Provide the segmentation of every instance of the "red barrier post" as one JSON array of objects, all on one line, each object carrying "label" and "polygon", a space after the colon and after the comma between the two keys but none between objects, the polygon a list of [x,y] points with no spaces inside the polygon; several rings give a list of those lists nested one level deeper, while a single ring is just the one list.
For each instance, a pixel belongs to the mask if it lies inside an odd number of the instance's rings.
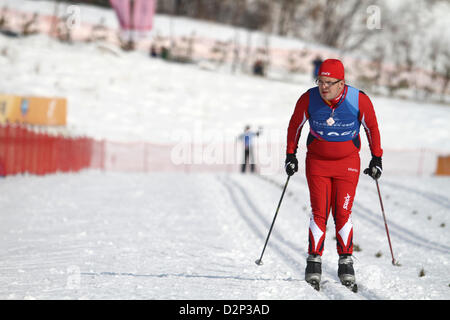
[{"label": "red barrier post", "polygon": [[14,125],[10,127],[9,134],[10,135],[9,144],[8,149],[9,147],[9,159],[8,170],[10,175],[12,175],[16,174],[15,164],[16,154],[16,150],[15,146],[16,142],[16,135],[17,129],[16,125]]},{"label": "red barrier post", "polygon": [[55,154],[56,168],[56,172],[58,172],[62,171],[62,167],[61,165],[62,161],[61,148],[62,150],[61,141],[61,136],[59,133],[56,137],[55,144],[55,150],[56,156]]},{"label": "red barrier post", "polygon": [[4,148],[3,155],[3,167],[5,177],[9,173],[8,171],[9,155],[9,133],[10,127],[8,124],[4,129],[4,133],[3,150]]},{"label": "red barrier post", "polygon": [[25,126],[24,135],[24,159],[23,163],[24,167],[24,172],[31,173],[31,167],[30,165],[31,161],[30,161],[32,153],[31,150],[32,143],[31,142],[31,132]]},{"label": "red barrier post", "polygon": [[42,134],[38,131],[36,134],[36,156],[35,160],[36,172],[37,175],[41,175],[42,169]]},{"label": "red barrier post", "polygon": [[26,146],[25,142],[27,131],[25,127],[23,126],[22,125],[19,129],[19,143],[20,153],[19,172],[22,174],[24,174],[26,170],[25,171],[25,166]]},{"label": "red barrier post", "polygon": [[38,166],[39,146],[39,134],[33,130],[32,133],[31,146],[32,144],[31,164],[31,173],[34,174],[38,174]]},{"label": "red barrier post", "polygon": [[43,170],[42,171],[43,174],[47,174],[50,173],[49,165],[50,161],[49,156],[50,152],[49,143],[49,136],[47,132],[43,133],[43,143],[42,162],[43,160],[42,166]]},{"label": "red barrier post", "polygon": [[56,148],[55,142],[56,138],[55,136],[51,136],[49,139],[50,151],[50,171],[51,173],[55,173],[56,171],[55,154],[56,156]]},{"label": "red barrier post", "polygon": [[6,169],[7,149],[7,130],[8,126],[6,126],[0,125],[0,176],[6,176]]}]

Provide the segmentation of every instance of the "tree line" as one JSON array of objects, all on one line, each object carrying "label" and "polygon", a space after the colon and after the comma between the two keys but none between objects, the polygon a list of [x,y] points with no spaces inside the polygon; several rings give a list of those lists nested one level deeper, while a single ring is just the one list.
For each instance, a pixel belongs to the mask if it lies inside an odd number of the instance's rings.
[{"label": "tree line", "polygon": [[[450,88],[450,28],[436,26],[436,17],[450,13],[450,3],[446,0],[391,1],[387,0],[157,0],[157,13],[175,16],[183,16],[226,24],[251,30],[259,30],[267,34],[291,37],[315,44],[320,44],[335,50],[342,56],[349,54],[361,56],[372,63],[375,74],[371,76],[361,75],[362,81],[368,81],[372,85],[379,83],[382,75],[391,72],[388,77],[389,83],[389,90],[393,91],[407,88],[425,95],[439,92],[443,97]],[[89,3],[109,7],[109,0],[73,0],[69,2]],[[429,72],[432,82],[428,84],[419,83],[424,72]],[[392,71],[382,70],[382,65],[393,65]]]}]

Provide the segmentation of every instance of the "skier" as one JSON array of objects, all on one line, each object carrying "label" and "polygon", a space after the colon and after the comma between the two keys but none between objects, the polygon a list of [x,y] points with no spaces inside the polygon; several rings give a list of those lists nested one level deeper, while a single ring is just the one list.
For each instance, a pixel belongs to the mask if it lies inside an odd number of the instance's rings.
[{"label": "skier", "polygon": [[298,162],[296,158],[298,143],[303,125],[309,120],[310,130],[307,140],[307,151],[305,164],[306,176],[309,189],[312,213],[309,228],[309,244],[305,280],[318,290],[321,277],[321,257],[323,253],[327,219],[332,210],[336,230],[337,250],[339,255],[338,268],[338,276],[342,284],[357,290],[354,273],[352,256],[353,250],[353,227],[351,217],[351,211],[360,172],[360,160],[359,153],[361,145],[359,132],[361,123],[366,132],[372,156],[369,167],[363,172],[378,180],[382,172],[382,151],[377,120],[371,100],[365,93],[345,83],[343,63],[336,59],[327,59],[321,64],[316,82],[317,86],[306,91],[297,102],[288,127],[287,138],[286,173],[290,176],[298,171]]},{"label": "skier", "polygon": [[252,141],[255,136],[257,137],[261,134],[262,128],[260,127],[257,132],[254,132],[250,130],[250,126],[246,125],[243,133],[239,135],[238,139],[243,141],[244,145],[244,162],[242,163],[241,170],[242,173],[245,173],[247,165],[249,165],[250,170],[253,174],[255,171],[255,167],[253,151],[253,145]]}]

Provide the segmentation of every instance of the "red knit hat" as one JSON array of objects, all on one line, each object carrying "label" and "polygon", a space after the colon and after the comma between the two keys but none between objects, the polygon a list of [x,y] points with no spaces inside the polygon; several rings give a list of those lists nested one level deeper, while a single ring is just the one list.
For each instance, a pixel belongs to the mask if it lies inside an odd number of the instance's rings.
[{"label": "red knit hat", "polygon": [[321,63],[318,74],[318,76],[325,76],[337,79],[345,79],[344,67],[341,61],[337,59],[327,59]]}]

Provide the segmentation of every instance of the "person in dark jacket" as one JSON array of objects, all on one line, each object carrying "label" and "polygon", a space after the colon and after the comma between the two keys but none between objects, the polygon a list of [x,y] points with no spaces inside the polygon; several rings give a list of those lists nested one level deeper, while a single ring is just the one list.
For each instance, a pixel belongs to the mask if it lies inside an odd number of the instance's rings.
[{"label": "person in dark jacket", "polygon": [[259,136],[262,130],[263,129],[259,128],[258,131],[254,132],[250,130],[250,126],[248,125],[244,127],[244,132],[237,138],[243,142],[244,146],[244,162],[242,163],[241,170],[242,173],[245,173],[247,166],[249,166],[250,172],[254,173],[255,171],[255,162],[253,150],[253,140],[254,138]]}]

